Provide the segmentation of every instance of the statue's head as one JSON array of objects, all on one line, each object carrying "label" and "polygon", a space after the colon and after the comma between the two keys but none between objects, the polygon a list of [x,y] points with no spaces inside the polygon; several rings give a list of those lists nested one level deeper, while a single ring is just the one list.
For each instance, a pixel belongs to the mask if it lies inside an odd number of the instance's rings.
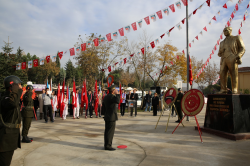
[{"label": "statue's head", "polygon": [[225,27],[223,31],[225,36],[231,36],[232,32],[232,28],[230,27]]}]

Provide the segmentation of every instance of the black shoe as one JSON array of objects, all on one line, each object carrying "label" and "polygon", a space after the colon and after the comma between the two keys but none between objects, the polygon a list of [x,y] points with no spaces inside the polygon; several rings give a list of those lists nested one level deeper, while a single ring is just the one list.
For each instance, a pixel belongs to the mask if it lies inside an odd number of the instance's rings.
[{"label": "black shoe", "polygon": [[50,121],[53,123],[54,121],[55,120]]},{"label": "black shoe", "polygon": [[23,136],[22,142],[25,143],[31,143],[31,141],[30,138],[29,140],[27,136]]},{"label": "black shoe", "polygon": [[33,141],[33,138],[31,138],[27,136],[27,138],[32,141]]},{"label": "black shoe", "polygon": [[113,151],[117,149],[111,147],[109,148],[105,148],[105,150]]},{"label": "black shoe", "polygon": [[174,122],[179,123],[181,122],[178,120]]},{"label": "black shoe", "polygon": [[45,121],[45,123],[48,123],[48,121]]}]

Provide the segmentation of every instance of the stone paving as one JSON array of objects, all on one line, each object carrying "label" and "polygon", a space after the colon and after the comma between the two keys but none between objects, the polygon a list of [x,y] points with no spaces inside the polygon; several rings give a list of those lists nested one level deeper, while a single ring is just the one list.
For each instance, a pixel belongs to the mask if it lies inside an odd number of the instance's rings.
[{"label": "stone paving", "polygon": [[[206,133],[202,133],[203,144],[201,142],[198,131],[194,130],[196,123],[193,117],[190,118],[190,122],[184,121],[185,127],[180,126],[173,135],[172,132],[177,125],[177,118],[171,116],[167,133],[165,130],[169,112],[165,111],[164,115],[161,119],[157,128],[155,126],[160,114],[158,111],[158,116],[152,116],[152,112],[139,112],[137,117],[128,117],[128,112],[117,121],[115,134],[113,142],[113,147],[120,145],[127,145],[127,149],[118,149],[115,151],[104,151],[103,144],[104,123],[103,118],[73,119],[69,117],[65,120],[61,120],[58,116],[54,123],[44,123],[44,120],[33,121],[29,134],[29,136],[34,138],[33,142],[29,144],[22,143],[22,148],[15,151],[11,166],[79,166],[84,165],[88,166],[97,165],[118,166],[122,165],[130,166],[134,166],[138,165],[142,166],[173,165],[198,166],[202,165],[207,166],[219,166],[250,165],[250,140],[240,141],[233,141],[222,138]],[[197,117],[201,126],[203,126],[205,113],[205,108]]]}]

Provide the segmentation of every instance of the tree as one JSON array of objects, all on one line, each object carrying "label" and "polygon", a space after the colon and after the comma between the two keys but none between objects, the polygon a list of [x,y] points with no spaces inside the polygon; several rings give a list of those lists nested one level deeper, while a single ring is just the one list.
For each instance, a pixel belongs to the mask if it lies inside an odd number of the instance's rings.
[{"label": "tree", "polygon": [[73,86],[73,80],[75,77],[75,69],[71,60],[69,59],[65,65],[65,69],[66,73],[65,82],[68,86],[68,84],[71,86]]},{"label": "tree", "polygon": [[134,83],[135,81],[135,74],[134,73],[124,72],[124,70],[121,74],[121,78],[120,81],[123,86],[126,85],[127,88],[129,86],[127,85]]},{"label": "tree", "polygon": [[213,81],[217,79],[219,73],[219,69],[215,63],[213,61],[213,65],[212,63],[208,63],[208,64],[204,69],[204,82],[208,84],[208,85],[212,85]]}]

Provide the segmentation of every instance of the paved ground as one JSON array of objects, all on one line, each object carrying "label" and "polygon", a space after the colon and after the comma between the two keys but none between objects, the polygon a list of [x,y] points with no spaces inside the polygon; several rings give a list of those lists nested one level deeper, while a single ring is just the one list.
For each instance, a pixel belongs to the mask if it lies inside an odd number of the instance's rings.
[{"label": "paved ground", "polygon": [[[62,166],[99,165],[116,166],[121,165],[132,166],[141,165],[139,166],[166,165],[182,165],[198,166],[202,165],[209,166],[220,166],[249,165],[250,161],[250,140],[244,141],[233,141],[225,139],[205,133],[202,136],[204,143],[201,143],[198,131],[194,131],[195,121],[192,117],[190,122],[184,121],[185,127],[180,126],[173,135],[172,132],[178,123],[173,123],[178,118],[171,118],[167,132],[165,133],[168,112],[162,117],[157,128],[155,126],[159,116],[156,117],[152,116],[152,112],[139,112],[137,117],[128,117],[126,113],[126,117],[120,117],[117,123],[113,145],[115,147],[119,145],[127,145],[128,149],[118,149],[115,151],[103,151],[103,142],[104,122],[102,118],[92,118],[84,119],[84,118],[73,120],[71,116],[66,120],[56,119],[55,123],[51,123],[45,124],[43,120],[33,121],[29,136],[34,138],[33,142],[29,144],[22,144],[22,148],[15,151],[11,166]],[[205,109],[198,116],[198,120],[202,126],[204,121]]]}]

